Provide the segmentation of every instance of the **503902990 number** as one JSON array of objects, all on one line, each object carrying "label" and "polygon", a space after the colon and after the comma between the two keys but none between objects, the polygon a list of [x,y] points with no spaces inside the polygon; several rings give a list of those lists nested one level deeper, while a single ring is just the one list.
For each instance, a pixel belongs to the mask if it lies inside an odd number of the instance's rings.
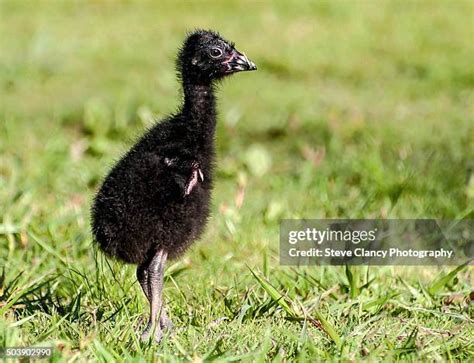
[{"label": "503902990 number", "polygon": [[0,357],[9,358],[23,358],[34,357],[38,358],[45,357],[50,357],[52,354],[52,347],[6,347],[4,348],[0,348]]}]

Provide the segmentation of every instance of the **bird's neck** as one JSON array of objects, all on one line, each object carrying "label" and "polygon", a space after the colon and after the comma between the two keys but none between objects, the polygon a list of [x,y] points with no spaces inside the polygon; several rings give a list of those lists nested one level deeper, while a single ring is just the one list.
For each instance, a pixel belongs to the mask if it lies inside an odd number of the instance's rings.
[{"label": "bird's neck", "polygon": [[187,116],[189,122],[194,124],[191,126],[196,126],[197,130],[213,136],[216,124],[216,109],[214,92],[214,88],[212,84],[204,83],[190,82],[184,81],[183,84],[184,98],[184,102],[182,110],[183,114]]}]

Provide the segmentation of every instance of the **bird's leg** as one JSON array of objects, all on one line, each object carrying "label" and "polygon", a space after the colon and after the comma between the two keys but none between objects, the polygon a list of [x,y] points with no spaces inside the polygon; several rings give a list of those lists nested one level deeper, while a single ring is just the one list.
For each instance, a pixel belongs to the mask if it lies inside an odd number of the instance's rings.
[{"label": "bird's leg", "polygon": [[148,278],[146,282],[147,288],[143,290],[148,292],[148,298],[150,305],[150,317],[147,326],[142,334],[141,338],[143,341],[147,341],[154,328],[155,339],[158,343],[162,337],[162,329],[161,324],[156,324],[157,320],[161,323],[161,314],[163,305],[162,296],[163,287],[164,267],[167,257],[167,251],[159,250],[151,260],[146,270],[146,273]]},{"label": "bird's leg", "polygon": [[186,183],[184,196],[185,195],[186,196],[190,194],[199,181],[204,181],[204,176],[201,170],[198,162],[194,161],[192,164],[192,169],[191,176],[187,183]]},{"label": "bird's leg", "polygon": [[[137,271],[137,279],[146,297],[148,302],[151,303],[150,300],[148,288],[148,273],[147,269],[149,264],[148,262],[138,266]],[[167,330],[171,330],[173,326],[172,322],[169,318],[166,311],[164,304],[162,304],[160,318],[159,323],[161,328]]]}]

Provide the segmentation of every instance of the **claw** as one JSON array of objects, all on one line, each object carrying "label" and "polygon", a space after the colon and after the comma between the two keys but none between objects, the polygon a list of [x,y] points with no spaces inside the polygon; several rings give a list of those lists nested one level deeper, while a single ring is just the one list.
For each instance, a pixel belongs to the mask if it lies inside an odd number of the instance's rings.
[{"label": "claw", "polygon": [[204,181],[204,176],[197,162],[193,162],[192,165],[192,173],[191,177],[186,185],[184,194],[185,196],[189,195],[197,184],[199,180],[202,182]]},{"label": "claw", "polygon": [[197,184],[198,183],[197,172],[195,169],[192,174],[191,178],[188,182],[185,189],[185,196],[189,195]]}]

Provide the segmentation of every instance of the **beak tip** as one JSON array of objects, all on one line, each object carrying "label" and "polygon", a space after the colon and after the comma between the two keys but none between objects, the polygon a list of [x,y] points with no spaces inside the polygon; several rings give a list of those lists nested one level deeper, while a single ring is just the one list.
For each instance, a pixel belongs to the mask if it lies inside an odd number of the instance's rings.
[{"label": "beak tip", "polygon": [[250,60],[248,60],[247,64],[247,68],[249,71],[256,70],[257,70],[257,67],[255,63]]},{"label": "beak tip", "polygon": [[241,53],[235,50],[234,49],[234,54],[230,61],[231,62],[227,62],[230,66],[233,71],[233,72],[257,70],[256,64],[249,59],[244,53]]}]

